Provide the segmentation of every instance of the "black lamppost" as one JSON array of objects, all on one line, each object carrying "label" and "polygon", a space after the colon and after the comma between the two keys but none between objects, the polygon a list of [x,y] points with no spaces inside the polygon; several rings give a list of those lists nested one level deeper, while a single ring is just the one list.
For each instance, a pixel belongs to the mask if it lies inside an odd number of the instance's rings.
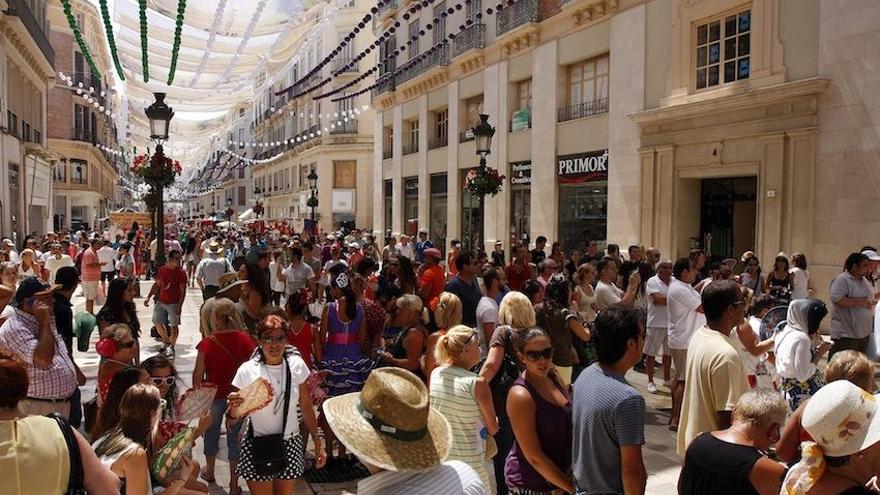
[{"label": "black lamppost", "polygon": [[260,194],[262,193],[262,189],[258,186],[254,186],[253,192],[255,197],[254,209],[253,210],[255,214],[257,219],[259,219],[261,214],[263,211],[263,206],[260,201]]},{"label": "black lamppost", "polygon": [[307,176],[308,184],[311,191],[309,200],[308,201],[308,205],[311,210],[311,221],[313,232],[313,236],[317,236],[318,229],[315,220],[315,210],[318,205],[317,192],[317,183],[318,177],[315,170],[313,168]]},{"label": "black lamppost", "polygon": [[[475,140],[476,154],[480,156],[479,171],[481,175],[485,175],[486,171],[486,155],[490,154],[491,148],[491,142],[495,132],[495,128],[488,123],[488,114],[479,114],[480,121],[472,130]],[[479,200],[480,220],[478,253],[484,252],[485,248],[484,232],[485,230],[485,194],[479,194]]]},{"label": "black lamppost", "polygon": [[[162,144],[168,139],[170,122],[174,115],[174,110],[164,102],[165,93],[155,93],[155,102],[145,109],[145,113],[150,122],[151,138],[157,144],[154,158],[164,160],[164,152]],[[157,247],[156,266],[162,266],[165,262],[164,237],[164,216],[163,187],[161,183],[151,184],[156,196],[156,219],[154,226],[157,232]]]}]

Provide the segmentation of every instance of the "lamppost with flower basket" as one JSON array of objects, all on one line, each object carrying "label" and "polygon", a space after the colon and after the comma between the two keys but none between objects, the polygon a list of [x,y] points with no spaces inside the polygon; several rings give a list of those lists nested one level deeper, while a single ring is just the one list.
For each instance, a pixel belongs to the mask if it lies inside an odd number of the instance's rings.
[{"label": "lamppost with flower basket", "polygon": [[155,153],[137,156],[133,159],[131,168],[132,172],[144,179],[151,189],[151,197],[148,206],[152,203],[152,208],[155,213],[154,228],[157,234],[156,266],[162,266],[165,261],[164,236],[164,213],[163,190],[173,184],[177,175],[181,173],[181,166],[179,162],[164,155],[164,150],[162,145],[168,138],[170,122],[174,115],[174,110],[164,102],[166,93],[155,93],[155,102],[145,109],[145,113],[150,122],[151,138],[156,144]]},{"label": "lamppost with flower basket", "polygon": [[480,219],[478,253],[483,253],[485,249],[484,233],[485,229],[485,196],[490,195],[495,197],[500,191],[506,176],[500,174],[498,170],[487,166],[486,157],[490,152],[492,138],[496,130],[488,122],[489,115],[479,114],[480,122],[472,130],[475,140],[476,153],[480,156],[479,166],[470,170],[465,177],[464,189],[471,194],[479,198]]}]

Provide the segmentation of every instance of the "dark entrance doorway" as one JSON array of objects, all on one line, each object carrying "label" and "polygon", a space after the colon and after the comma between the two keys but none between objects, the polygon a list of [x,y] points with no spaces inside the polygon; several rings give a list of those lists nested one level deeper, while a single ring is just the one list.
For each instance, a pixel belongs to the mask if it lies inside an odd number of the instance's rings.
[{"label": "dark entrance doorway", "polygon": [[711,260],[716,261],[726,258],[734,258],[739,259],[744,251],[755,249],[757,206],[757,177],[752,177],[702,179],[701,187],[700,244]]}]

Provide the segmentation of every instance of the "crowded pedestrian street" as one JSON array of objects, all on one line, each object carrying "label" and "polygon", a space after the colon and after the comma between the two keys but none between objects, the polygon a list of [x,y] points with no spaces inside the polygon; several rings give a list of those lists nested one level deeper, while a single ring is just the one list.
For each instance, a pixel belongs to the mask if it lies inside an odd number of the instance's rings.
[{"label": "crowded pedestrian street", "polygon": [[880,495],[880,97],[880,0],[0,0],[0,495]]}]

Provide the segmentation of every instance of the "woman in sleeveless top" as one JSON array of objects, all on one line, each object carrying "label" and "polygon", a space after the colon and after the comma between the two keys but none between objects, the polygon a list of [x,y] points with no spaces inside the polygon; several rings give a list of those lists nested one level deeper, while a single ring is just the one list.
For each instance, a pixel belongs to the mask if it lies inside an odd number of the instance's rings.
[{"label": "woman in sleeveless top", "polygon": [[687,449],[679,481],[679,493],[683,495],[711,494],[716,495],[774,495],[779,493],[786,466],[767,457],[770,446],[779,440],[780,427],[784,424],[787,411],[786,403],[777,393],[756,388],[743,395],[734,408],[732,425],[729,429],[704,433],[693,440]]},{"label": "woman in sleeveless top", "polygon": [[439,296],[437,306],[434,310],[434,320],[438,328],[438,330],[428,336],[424,361],[423,366],[423,374],[429,378],[430,385],[430,377],[434,369],[441,364],[436,361],[435,349],[437,342],[441,336],[446,334],[447,330],[460,324],[462,319],[462,307],[460,299],[455,294],[443,291]]},{"label": "woman in sleeveless top", "polygon": [[[511,494],[548,494],[560,489],[568,493],[574,493],[574,485],[571,478],[572,410],[571,400],[568,390],[562,383],[552,364],[553,347],[547,334],[539,328],[531,328],[520,335],[515,341],[518,357],[525,366],[525,370],[515,382],[508,395],[507,410],[516,440],[506,459],[504,472],[506,484]],[[533,465],[528,459],[537,461]]]},{"label": "woman in sleeveless top", "polygon": [[[61,495],[67,492],[70,475],[69,452],[61,429],[54,419],[41,416],[25,416],[18,409],[19,403],[27,397],[29,382],[26,363],[10,351],[0,349],[0,396],[0,453],[0,478],[3,484],[3,493],[15,493],[19,495]],[[70,428],[80,452],[84,477],[83,486],[90,493],[118,493],[119,479],[111,472],[102,466],[87,442],[77,430]]]},{"label": "woman in sleeveless top", "polygon": [[[100,461],[121,479],[124,487],[122,495],[141,495],[153,493],[150,469],[152,462],[152,446],[151,435],[158,423],[161,406],[160,392],[155,386],[136,384],[125,393],[119,406],[120,424],[95,441],[93,448]],[[176,495],[185,491],[184,485],[196,470],[196,464],[184,457],[178,470],[169,477],[173,480],[161,493],[165,495]]]},{"label": "woman in sleeveless top", "polygon": [[[329,398],[361,390],[373,365],[372,359],[361,352],[367,338],[364,310],[362,306],[355,303],[355,298],[345,266],[340,265],[330,273],[330,294],[336,301],[327,305],[323,313],[319,334],[319,344],[315,354],[319,369],[326,373],[325,382]],[[326,436],[327,453],[332,457],[335,437],[322,414],[319,421]],[[344,456],[345,448],[340,442],[339,446],[339,457]]]},{"label": "woman in sleeveless top", "polygon": [[765,288],[767,292],[772,294],[776,293],[789,294],[792,288],[792,275],[789,271],[789,263],[788,258],[785,254],[781,253],[775,257],[774,264],[774,269],[767,276]]},{"label": "woman in sleeveless top", "polygon": [[448,460],[457,460],[467,463],[477,471],[490,494],[496,493],[494,471],[491,458],[497,450],[490,438],[498,432],[498,424],[488,385],[477,374],[470,371],[480,360],[479,339],[476,330],[463,325],[458,325],[449,330],[439,338],[435,351],[438,362],[443,364],[432,372],[430,389],[431,405],[447,418],[452,430],[452,446]]},{"label": "woman in sleeveless top", "polygon": [[96,345],[97,352],[104,360],[100,366],[98,374],[98,407],[102,406],[106,400],[112,379],[119,371],[132,365],[136,349],[136,342],[131,334],[130,328],[124,324],[115,324],[102,328],[101,337]]},{"label": "woman in sleeveless top", "polygon": [[425,377],[422,373],[422,361],[427,345],[428,334],[419,319],[422,313],[423,306],[420,297],[407,293],[396,300],[397,321],[401,323],[402,329],[386,351],[379,352],[378,356],[386,365],[404,368],[418,375],[425,381]]}]

